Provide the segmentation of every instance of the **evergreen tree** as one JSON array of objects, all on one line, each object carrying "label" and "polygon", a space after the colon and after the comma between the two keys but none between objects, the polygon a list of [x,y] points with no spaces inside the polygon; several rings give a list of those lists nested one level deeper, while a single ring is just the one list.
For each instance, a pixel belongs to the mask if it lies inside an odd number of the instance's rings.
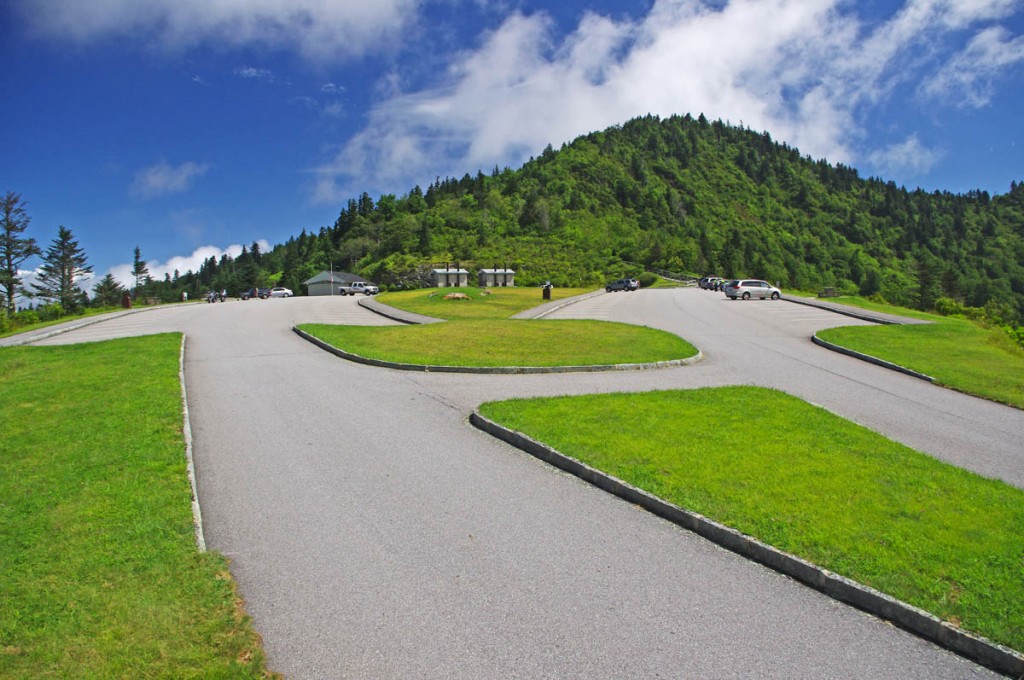
[{"label": "evergreen tree", "polygon": [[10,317],[15,311],[15,298],[21,286],[21,280],[18,274],[20,266],[30,257],[41,254],[34,239],[21,237],[31,221],[25,209],[25,203],[16,192],[7,192],[0,200],[0,275],[0,292],[5,313]]},{"label": "evergreen tree", "polygon": [[109,273],[93,287],[94,296],[93,303],[96,307],[118,306],[127,290]]},{"label": "evergreen tree", "polygon": [[142,284],[147,280],[149,271],[145,263],[141,258],[140,249],[137,245],[134,250],[134,258],[132,274],[134,278],[133,300],[137,298],[141,282]]},{"label": "evergreen tree", "polygon": [[58,235],[43,256],[43,264],[40,270],[39,280],[33,287],[32,295],[57,302],[69,313],[78,311],[85,301],[85,293],[76,286],[76,281],[84,275],[92,272],[92,267],[87,264],[87,258],[70,230],[61,225],[58,230]]}]

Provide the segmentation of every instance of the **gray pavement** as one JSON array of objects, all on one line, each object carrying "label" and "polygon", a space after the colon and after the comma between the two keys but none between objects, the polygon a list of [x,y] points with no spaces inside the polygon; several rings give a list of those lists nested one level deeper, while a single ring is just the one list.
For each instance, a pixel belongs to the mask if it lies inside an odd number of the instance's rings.
[{"label": "gray pavement", "polygon": [[[568,476],[468,426],[465,418],[481,401],[517,396],[739,384],[774,385],[947,460],[1024,485],[1019,443],[1024,435],[1022,412],[961,395],[818,348],[807,339],[814,330],[855,321],[783,302],[735,302],[695,289],[601,295],[552,313],[551,318],[582,316],[643,323],[682,334],[706,354],[699,365],[634,373],[514,376],[407,373],[345,362],[303,341],[289,329],[296,322],[387,323],[347,298],[302,298],[200,305],[138,315],[157,330],[174,327],[188,334],[186,372],[198,483],[208,546],[227,554],[274,670],[294,678],[357,677],[980,677],[990,672],[694,536]],[[123,317],[45,341],[72,342],[110,336],[147,332]]]}]

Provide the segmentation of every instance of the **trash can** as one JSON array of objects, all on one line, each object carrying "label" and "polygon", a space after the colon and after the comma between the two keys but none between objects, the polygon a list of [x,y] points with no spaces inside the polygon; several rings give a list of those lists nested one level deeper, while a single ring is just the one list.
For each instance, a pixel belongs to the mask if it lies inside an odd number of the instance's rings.
[{"label": "trash can", "polygon": [[542,298],[545,300],[551,300],[551,290],[552,286],[550,283],[546,283],[542,288]]}]

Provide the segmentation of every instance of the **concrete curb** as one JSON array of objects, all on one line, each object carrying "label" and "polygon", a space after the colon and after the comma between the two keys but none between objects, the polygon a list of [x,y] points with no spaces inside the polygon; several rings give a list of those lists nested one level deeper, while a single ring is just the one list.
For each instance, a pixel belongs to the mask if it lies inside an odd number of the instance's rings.
[{"label": "concrete curb", "polygon": [[683,359],[637,364],[591,365],[545,367],[516,366],[502,367],[473,367],[409,364],[384,361],[360,356],[335,347],[293,326],[292,330],[302,338],[335,355],[351,361],[377,367],[409,371],[478,374],[528,374],[650,370],[688,365],[699,361],[704,357],[700,351],[695,356]]},{"label": "concrete curb", "polygon": [[[444,322],[446,320],[404,311],[379,302],[374,297],[366,297],[358,301],[359,305],[384,317],[406,324],[420,324]],[[564,307],[595,296],[605,291],[599,290],[593,292],[542,304],[511,316],[512,319],[539,319]]]},{"label": "concrete curb", "polygon": [[509,318],[518,319],[540,319],[552,313],[565,307],[591,298],[606,292],[602,289],[591,292],[555,301],[544,303],[540,306],[525,310],[514,315]]},{"label": "concrete curb", "polygon": [[923,324],[932,322],[911,319],[907,317],[900,317],[893,315],[883,315],[845,306],[838,303],[833,304],[823,303],[807,299],[782,296],[781,299],[785,301],[828,311],[845,316],[884,325],[899,325],[914,322]]},{"label": "concrete curb", "polygon": [[187,463],[187,472],[191,489],[192,499],[191,503],[196,544],[200,552],[206,552],[206,544],[203,530],[202,519],[196,480],[193,453],[193,444],[184,373],[184,362],[187,337],[183,334],[179,359],[179,379],[181,387],[181,393],[183,417],[183,434],[185,442],[185,452]]},{"label": "concrete curb", "polygon": [[23,339],[12,342],[4,346],[20,346],[30,344],[101,322],[140,312],[145,310],[129,310],[110,316],[102,316],[84,321],[70,326],[45,332]]},{"label": "concrete curb", "polygon": [[158,305],[154,306],[109,313],[97,316],[69,326],[45,332],[8,343],[4,343],[0,338],[0,346],[19,346],[26,345],[102,322],[111,320],[134,314],[165,308],[169,305]]},{"label": "concrete curb", "polygon": [[925,374],[917,372],[894,363],[865,354],[831,343],[820,338],[816,334],[812,336],[812,343],[830,350],[864,361],[920,379],[930,382],[935,382],[934,378]]},{"label": "concrete curb", "polygon": [[444,322],[445,320],[405,311],[390,306],[379,302],[373,296],[361,298],[357,303],[362,307],[379,315],[406,324],[423,324]]},{"label": "concrete curb", "polygon": [[506,428],[473,411],[469,420],[473,426],[513,446],[626,501],[640,506],[650,512],[744,557],[753,560],[794,579],[828,596],[891,622],[952,652],[1011,677],[1024,677],[1024,654],[967,632],[924,611],[871,588],[821,568],[805,560],[782,551],[701,515],[678,507],[601,471],[595,469],[521,433]]}]

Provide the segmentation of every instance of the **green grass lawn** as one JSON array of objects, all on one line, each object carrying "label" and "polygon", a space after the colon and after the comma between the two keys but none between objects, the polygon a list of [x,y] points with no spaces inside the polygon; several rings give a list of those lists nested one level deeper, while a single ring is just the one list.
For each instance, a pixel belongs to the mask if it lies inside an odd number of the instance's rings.
[{"label": "green grass lawn", "polygon": [[940,321],[947,317],[921,311],[873,301],[859,296],[842,296],[827,298],[819,298],[812,293],[793,291],[788,291],[783,294],[789,294],[795,297],[806,297],[824,302],[828,302],[856,307],[862,309],[900,316],[932,321]]},{"label": "green grass lawn", "polygon": [[183,438],[179,365],[180,335],[169,334],[61,347],[0,348],[0,403],[5,404],[0,436],[0,678],[263,677],[264,665],[261,644],[242,610],[224,557],[196,550]]},{"label": "green grass lawn", "polygon": [[6,337],[47,327],[67,322],[83,320],[90,317],[113,312],[121,310],[116,307],[107,307],[105,308],[88,308],[79,314],[65,316],[59,319],[38,322],[0,331],[0,337]]},{"label": "green grass lawn", "polygon": [[[505,319],[517,313],[544,304],[541,288],[500,287],[483,290],[471,288],[436,288],[384,293],[378,296],[380,302],[403,310],[443,319],[455,320],[474,319]],[[594,289],[556,288],[551,289],[552,300],[563,299],[588,292]],[[444,296],[451,293],[462,293],[469,296],[470,300],[445,300]]]},{"label": "green grass lawn", "polygon": [[[304,324],[300,328],[333,346],[364,357],[400,363],[441,366],[482,367],[541,367],[645,363],[690,358],[698,353],[694,347],[677,336],[655,329],[618,323],[584,320],[511,320],[510,316],[543,303],[540,288],[509,288],[484,290],[475,288],[431,289],[382,294],[380,302],[405,310],[451,321],[447,323],[396,327],[371,327]],[[552,300],[568,298],[588,291],[583,289],[553,288]],[[469,300],[445,300],[448,293],[465,293]]]},{"label": "green grass lawn", "polygon": [[677,505],[702,514],[777,547],[929,611],[946,620],[1018,650],[1024,648],[1024,491],[940,462],[793,397],[763,388],[732,387],[699,390],[519,400],[483,404],[479,410],[487,417],[544,442],[558,450]]},{"label": "green grass lawn", "polygon": [[817,332],[823,340],[906,367],[933,377],[940,384],[965,392],[1015,406],[1024,409],[1024,351],[1017,347],[1007,335],[998,329],[987,329],[967,320],[948,317],[934,317],[935,324],[843,327]]},{"label": "green grass lawn", "polygon": [[678,336],[651,328],[618,323],[584,320],[525,320],[489,319],[485,320],[463,320],[429,325],[377,327],[304,324],[300,328],[333,346],[364,357],[401,363],[454,366],[536,366],[540,367],[654,362],[687,358],[698,354],[694,347]]}]

